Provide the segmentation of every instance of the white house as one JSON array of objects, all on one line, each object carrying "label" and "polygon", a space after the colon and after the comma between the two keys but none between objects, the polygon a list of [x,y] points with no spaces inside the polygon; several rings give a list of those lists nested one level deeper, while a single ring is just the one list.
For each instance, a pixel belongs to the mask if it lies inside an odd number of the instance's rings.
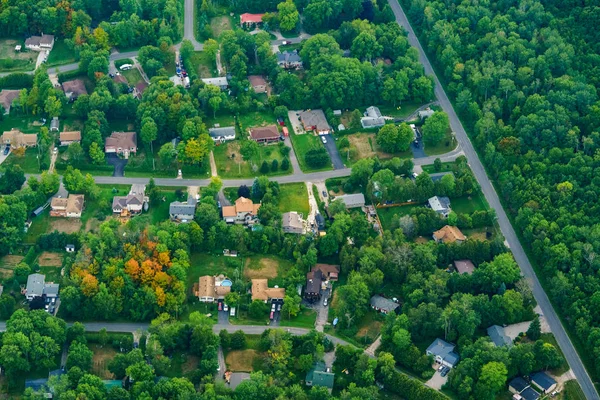
[{"label": "white house", "polygon": [[30,50],[36,51],[51,50],[54,44],[54,36],[50,35],[42,34],[42,36],[32,36],[25,41],[25,47]]},{"label": "white house", "polygon": [[228,87],[228,81],[226,77],[219,77],[215,78],[203,78],[202,80],[205,84],[209,85],[213,85],[218,87],[222,90],[226,90]]},{"label": "white house", "polygon": [[380,127],[385,125],[385,119],[382,115],[378,107],[373,106],[366,108],[366,111],[360,121],[363,128],[373,128]]},{"label": "white house", "polygon": [[215,143],[222,143],[226,141],[234,140],[236,136],[235,127],[231,126],[229,127],[215,127],[209,129],[209,135]]}]

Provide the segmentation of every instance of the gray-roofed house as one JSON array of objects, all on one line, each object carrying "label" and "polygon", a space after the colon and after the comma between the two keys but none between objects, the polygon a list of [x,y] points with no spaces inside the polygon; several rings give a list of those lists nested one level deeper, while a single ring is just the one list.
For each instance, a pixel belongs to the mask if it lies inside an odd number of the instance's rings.
[{"label": "gray-roofed house", "polygon": [[521,377],[517,377],[513,379],[512,379],[509,384],[509,391],[514,394],[518,394],[522,392],[524,390],[529,387],[529,383],[523,378]]},{"label": "gray-roofed house", "polygon": [[149,198],[145,194],[145,185],[135,184],[131,188],[129,194],[126,196],[116,196],[113,198],[112,209],[115,214],[119,214],[123,217],[140,214],[143,209],[145,204],[149,203]]},{"label": "gray-roofed house", "polygon": [[218,87],[222,90],[226,90],[228,87],[228,82],[227,77],[219,77],[215,78],[203,78],[202,80],[205,84],[209,85],[213,85]]},{"label": "gray-roofed house", "polygon": [[556,380],[555,380],[545,372],[537,372],[530,375],[531,381],[534,385],[540,389],[545,395],[551,392],[556,388],[557,384]]},{"label": "gray-roofed house", "polygon": [[434,110],[430,109],[432,108],[427,108],[424,110],[418,111],[418,116],[419,116],[421,120],[423,120],[429,117],[434,114]]},{"label": "gray-roofed house", "polygon": [[137,154],[137,136],[136,132],[113,132],[110,136],[105,139],[105,153],[115,153],[119,155],[123,155],[127,159],[131,153]]},{"label": "gray-roofed house", "polygon": [[345,204],[346,208],[352,208],[363,207],[365,204],[365,198],[363,194],[362,193],[359,193],[355,194],[346,194],[338,196],[335,197],[334,201],[340,199]]},{"label": "gray-roofed house", "polygon": [[30,274],[28,277],[26,288],[24,293],[28,301],[32,300],[36,297],[47,296],[45,297],[53,298],[58,297],[59,288],[59,284],[49,283],[45,283],[45,275],[36,273],[34,274]]},{"label": "gray-roofed house", "polygon": [[305,234],[305,224],[302,218],[302,214],[295,212],[287,212],[282,215],[282,228],[284,233],[301,234]]},{"label": "gray-roofed house", "polygon": [[70,101],[75,101],[80,95],[88,94],[84,81],[80,79],[74,79],[76,80],[67,81],[62,83],[62,87],[66,97]]},{"label": "gray-roofed house", "polygon": [[475,269],[475,267],[472,261],[464,259],[465,260],[455,260],[454,262],[454,266],[456,270],[459,274],[469,274],[469,275],[473,273]]},{"label": "gray-roofed house", "polygon": [[518,396],[520,397],[520,400],[538,400],[541,396],[539,393],[532,388],[531,387],[527,387],[526,389],[521,392]]},{"label": "gray-roofed house", "polygon": [[451,206],[450,199],[447,197],[439,196],[435,196],[428,199],[429,207],[437,213],[445,217],[447,217],[451,211]]},{"label": "gray-roofed house", "polygon": [[50,123],[50,130],[51,132],[54,131],[58,132],[59,130],[59,121],[58,117],[53,117],[53,118]]},{"label": "gray-roofed house", "polygon": [[459,362],[460,356],[454,351],[455,345],[447,342],[441,339],[437,338],[432,343],[426,350],[426,354],[433,356],[436,362],[445,366],[452,368]]},{"label": "gray-roofed house", "polygon": [[285,69],[295,69],[302,68],[303,65],[302,60],[297,50],[289,51],[280,52],[276,54],[277,62],[279,66]]},{"label": "gray-roofed house", "polygon": [[228,127],[215,127],[209,129],[209,134],[212,139],[215,143],[222,143],[226,141],[234,140],[236,136],[235,126],[230,126]]},{"label": "gray-roofed house", "polygon": [[378,295],[373,295],[369,302],[371,307],[375,310],[380,312],[384,314],[388,314],[388,313],[396,310],[400,306],[396,302]]},{"label": "gray-roofed house", "polygon": [[197,203],[196,199],[190,195],[186,202],[175,201],[170,204],[169,211],[170,216],[171,220],[178,222],[185,223],[190,222],[194,219]]},{"label": "gray-roofed house", "polygon": [[366,108],[366,111],[360,121],[363,128],[373,128],[380,127],[385,125],[385,119],[382,115],[378,107],[373,106]]},{"label": "gray-roofed house", "polygon": [[66,252],[71,253],[75,252],[75,246],[72,244],[67,244],[65,247]]},{"label": "gray-roofed house", "polygon": [[323,362],[318,362],[307,374],[305,380],[306,386],[322,386],[327,388],[331,394],[334,384],[335,374],[328,369]]},{"label": "gray-roofed house", "polygon": [[487,333],[490,338],[495,345],[499,347],[505,346],[509,347],[513,347],[513,342],[511,338],[505,333],[504,328],[498,325],[493,325],[487,328]]},{"label": "gray-roofed house", "polygon": [[328,134],[333,130],[329,124],[323,111],[319,109],[315,110],[309,110],[303,111],[299,113],[299,117],[305,131],[315,131],[319,135],[324,135]]},{"label": "gray-roofed house", "polygon": [[53,35],[43,34],[40,36],[32,36],[25,40],[25,48],[36,51],[47,50],[52,50],[55,40]]}]

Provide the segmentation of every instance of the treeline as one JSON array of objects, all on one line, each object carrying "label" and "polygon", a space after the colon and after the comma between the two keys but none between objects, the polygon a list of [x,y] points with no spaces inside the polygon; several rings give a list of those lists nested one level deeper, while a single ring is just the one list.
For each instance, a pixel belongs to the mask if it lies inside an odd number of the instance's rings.
[{"label": "treeline", "polygon": [[[590,25],[574,19],[576,15],[593,19],[594,6],[571,2],[545,1],[561,18],[557,19],[538,1],[531,2],[528,7],[519,7],[513,2],[477,3],[463,2],[449,9],[442,0],[403,0],[403,4],[447,83],[447,90],[454,99],[458,111],[482,155],[491,177],[495,179],[501,196],[534,260],[539,266],[540,278],[546,281],[549,295],[590,359],[598,361],[600,345],[600,315],[594,302],[600,295],[600,281],[596,272],[600,266],[598,225],[600,221],[600,207],[597,201],[600,185],[595,176],[600,164],[597,153],[600,148],[600,103],[598,99],[598,58]],[[597,362],[589,362],[591,375],[598,376]],[[557,27],[571,39],[571,44],[562,36]]]}]

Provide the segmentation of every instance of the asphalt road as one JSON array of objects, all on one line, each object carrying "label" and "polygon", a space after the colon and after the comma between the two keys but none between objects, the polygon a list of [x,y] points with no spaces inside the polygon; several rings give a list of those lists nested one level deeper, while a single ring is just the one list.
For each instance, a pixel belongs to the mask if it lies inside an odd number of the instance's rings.
[{"label": "asphalt road", "polygon": [[185,0],[184,11],[184,39],[190,40],[194,46],[195,51],[203,51],[203,44],[196,41],[194,34],[194,0]]},{"label": "asphalt road", "polygon": [[583,364],[534,272],[534,271],[502,206],[493,186],[487,176],[483,166],[449,100],[412,28],[404,12],[396,0],[388,0],[391,7],[396,17],[397,23],[408,31],[408,38],[411,45],[418,49],[421,61],[427,74],[433,76],[435,83],[435,93],[441,107],[448,114],[451,126],[461,147],[469,161],[470,166],[489,204],[496,212],[501,230],[524,276],[531,282],[533,293],[569,365],[573,371],[587,399],[595,400],[600,398]]}]

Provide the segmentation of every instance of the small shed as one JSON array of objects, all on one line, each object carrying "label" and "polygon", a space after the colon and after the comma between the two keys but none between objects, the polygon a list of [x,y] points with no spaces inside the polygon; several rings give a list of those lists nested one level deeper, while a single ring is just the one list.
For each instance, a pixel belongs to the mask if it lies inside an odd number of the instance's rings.
[{"label": "small shed", "polygon": [[75,252],[75,246],[72,244],[67,244],[65,247],[66,252],[71,253]]},{"label": "small shed", "polygon": [[336,116],[341,116],[342,114],[342,110],[338,110],[340,109],[337,110],[333,110],[333,115]]},{"label": "small shed", "polygon": [[32,211],[32,217],[36,217],[40,215],[44,212],[45,208],[42,206]]}]

